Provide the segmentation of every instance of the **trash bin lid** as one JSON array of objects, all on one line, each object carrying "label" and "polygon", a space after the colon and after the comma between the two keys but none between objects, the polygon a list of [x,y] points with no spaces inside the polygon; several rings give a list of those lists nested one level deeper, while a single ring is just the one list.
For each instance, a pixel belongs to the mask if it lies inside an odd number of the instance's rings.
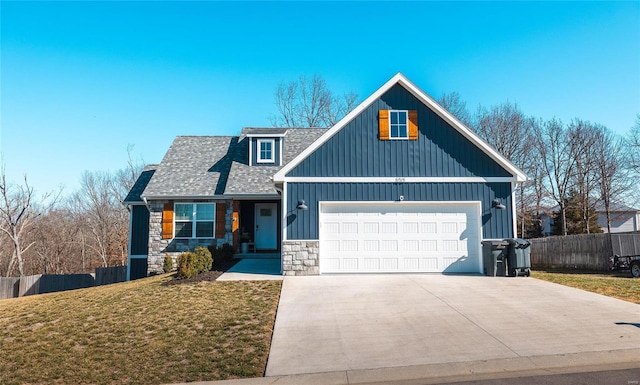
[{"label": "trash bin lid", "polygon": [[501,246],[505,246],[508,244],[504,241],[506,240],[485,240],[481,242],[482,244],[482,245]]},{"label": "trash bin lid", "polygon": [[531,244],[528,240],[520,238],[506,238],[505,241],[517,248],[525,248],[531,245]]}]

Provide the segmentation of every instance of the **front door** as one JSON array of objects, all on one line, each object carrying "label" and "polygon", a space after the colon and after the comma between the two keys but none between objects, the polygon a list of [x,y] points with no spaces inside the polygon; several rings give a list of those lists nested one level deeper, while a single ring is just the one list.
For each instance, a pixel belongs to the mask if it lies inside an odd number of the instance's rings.
[{"label": "front door", "polygon": [[255,203],[255,249],[269,249],[273,250],[277,249],[277,203]]}]

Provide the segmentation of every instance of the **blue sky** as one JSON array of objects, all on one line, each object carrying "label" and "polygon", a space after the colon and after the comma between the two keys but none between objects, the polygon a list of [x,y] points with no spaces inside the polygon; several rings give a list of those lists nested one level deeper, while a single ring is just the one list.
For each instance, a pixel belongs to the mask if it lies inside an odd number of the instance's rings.
[{"label": "blue sky", "polygon": [[132,145],[134,158],[157,164],[176,135],[235,135],[245,126],[270,126],[269,117],[276,112],[273,95],[278,83],[295,79],[301,74],[321,74],[334,92],[356,91],[362,100],[399,71],[436,99],[444,92],[459,91],[470,110],[506,101],[516,102],[526,114],[546,119],[556,116],[566,121],[576,117],[600,123],[621,134],[628,132],[640,110],[640,2],[206,2],[87,2],[0,2],[0,42],[0,147],[8,179],[19,183],[24,173],[40,194],[63,185],[66,195],[76,190],[82,171],[112,171],[126,166],[128,145]]}]

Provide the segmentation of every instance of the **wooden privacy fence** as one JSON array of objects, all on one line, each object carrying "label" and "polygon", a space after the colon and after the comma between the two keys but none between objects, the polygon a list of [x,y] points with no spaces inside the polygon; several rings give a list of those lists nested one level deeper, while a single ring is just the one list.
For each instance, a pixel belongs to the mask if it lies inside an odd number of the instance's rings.
[{"label": "wooden privacy fence", "polygon": [[117,267],[95,268],[95,286],[99,286],[113,283],[122,282],[126,281],[127,271],[127,266],[115,266]]},{"label": "wooden privacy fence", "polygon": [[103,285],[126,281],[126,276],[127,266],[115,266],[117,267],[97,268],[95,274],[71,274],[49,275],[36,275],[20,277],[0,278],[0,299],[12,298],[30,295],[56,292]]},{"label": "wooden privacy fence", "polygon": [[600,234],[587,234],[563,236],[557,236],[542,238],[530,239],[531,245],[531,263],[533,268],[565,268],[604,271],[609,271],[609,258],[615,254],[622,255],[640,254],[640,233],[609,234],[604,233]]},{"label": "wooden privacy fence", "polygon": [[4,299],[18,297],[19,293],[19,288],[20,278],[14,277],[0,277],[0,299]]}]

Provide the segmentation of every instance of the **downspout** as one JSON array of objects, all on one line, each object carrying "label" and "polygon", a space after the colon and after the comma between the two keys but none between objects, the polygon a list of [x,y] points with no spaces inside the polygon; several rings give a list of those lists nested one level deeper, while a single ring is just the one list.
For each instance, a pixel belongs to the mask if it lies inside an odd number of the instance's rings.
[{"label": "downspout", "polygon": [[516,190],[518,183],[516,182],[511,182],[512,191],[511,192],[511,200],[512,216],[513,238],[517,238],[518,236],[517,227],[517,217]]}]

